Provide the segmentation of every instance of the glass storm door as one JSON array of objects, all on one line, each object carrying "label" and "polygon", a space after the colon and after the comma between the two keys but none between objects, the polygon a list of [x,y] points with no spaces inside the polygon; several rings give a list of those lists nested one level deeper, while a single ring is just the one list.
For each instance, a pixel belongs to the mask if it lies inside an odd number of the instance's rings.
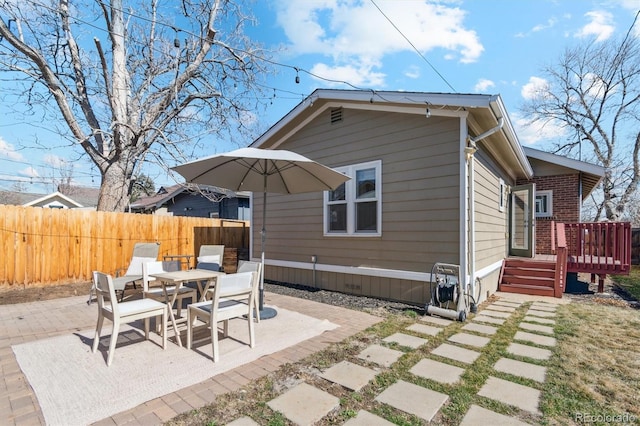
[{"label": "glass storm door", "polygon": [[535,234],[534,230],[535,226],[535,183],[513,187],[510,194],[509,211],[509,255],[530,258],[535,256]]}]

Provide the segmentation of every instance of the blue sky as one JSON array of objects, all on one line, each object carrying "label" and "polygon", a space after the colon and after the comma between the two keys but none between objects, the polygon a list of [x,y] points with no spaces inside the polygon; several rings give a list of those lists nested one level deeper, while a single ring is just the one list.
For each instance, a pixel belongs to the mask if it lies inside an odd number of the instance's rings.
[{"label": "blue sky", "polygon": [[[445,0],[437,2],[418,0],[257,0],[253,11],[257,19],[256,25],[247,29],[249,35],[277,53],[274,59],[283,66],[276,66],[277,74],[266,79],[266,84],[274,96],[267,110],[256,115],[261,129],[266,130],[316,88],[331,88],[501,94],[522,144],[543,149],[550,139],[563,134],[561,129],[549,127],[543,129],[526,127],[517,109],[535,86],[542,83],[540,71],[543,66],[554,63],[564,48],[585,39],[598,43],[612,37],[621,37],[627,31],[640,7],[640,0],[481,0],[467,1]],[[59,136],[42,128],[41,123],[29,123],[29,118],[7,120],[6,106],[0,105],[0,116],[6,117],[0,123],[0,189],[10,189],[15,179],[26,179],[29,192],[47,192],[51,189],[38,183],[55,173],[54,167],[62,161],[73,161],[75,183],[87,186],[99,186],[99,174],[86,162],[63,150],[26,150],[20,148],[37,140],[46,146],[60,146]],[[201,152],[203,156],[237,148],[212,137],[210,145]],[[173,184],[171,177],[156,170],[147,170],[156,179],[156,186]],[[300,84],[295,83],[296,72],[292,67],[299,68]],[[635,33],[640,35],[640,25],[636,24]]]}]

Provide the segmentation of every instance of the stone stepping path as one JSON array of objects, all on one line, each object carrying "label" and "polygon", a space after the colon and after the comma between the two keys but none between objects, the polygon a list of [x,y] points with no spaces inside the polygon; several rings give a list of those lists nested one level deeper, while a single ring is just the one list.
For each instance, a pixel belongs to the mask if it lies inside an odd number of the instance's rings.
[{"label": "stone stepping path", "polygon": [[326,370],[326,371],[319,376],[332,382],[342,385],[344,387],[353,391],[358,391],[365,386],[376,376],[376,372],[368,368],[347,361],[343,361]]},{"label": "stone stepping path", "polygon": [[428,422],[432,420],[442,406],[448,399],[448,395],[425,388],[414,384],[400,380],[385,390],[374,399],[377,401],[386,404],[401,411],[414,415]]},{"label": "stone stepping path", "polygon": [[[482,353],[459,345],[483,348],[491,342],[491,338],[521,304],[513,301],[501,300],[493,303],[460,328],[460,332],[449,336],[447,341],[431,351],[432,355],[466,364],[473,364]],[[551,350],[533,346],[538,345],[552,347],[556,345],[553,328],[556,306],[536,302],[531,305],[507,349],[510,355],[542,361],[547,360],[552,356]],[[314,424],[340,406],[340,400],[331,394],[302,382],[266,404],[295,424],[304,425]],[[375,397],[375,401],[416,416],[430,423],[450,397],[446,394],[402,380],[398,380]],[[512,406],[536,415],[540,415],[539,402],[542,391],[490,375],[477,395]],[[427,343],[428,339],[398,332],[381,340],[388,344],[395,344],[404,347],[404,351],[377,344],[370,345],[357,355],[358,359],[384,367],[389,368],[409,350],[416,349]],[[322,378],[354,392],[360,391],[377,376],[378,371],[344,360],[318,374]],[[446,385],[452,386],[460,381],[466,369],[449,363],[423,357],[408,371],[412,375]],[[547,367],[502,356],[493,367],[495,371],[541,383],[545,382]],[[459,425],[470,426],[485,424],[512,426],[522,426],[526,423],[472,404]],[[425,316],[405,329],[410,332],[435,337],[455,321],[437,317]],[[361,409],[355,416],[343,424],[352,426],[393,425],[388,420]],[[229,424],[235,426],[253,426],[257,424],[250,417],[243,417]]]},{"label": "stone stepping path", "polygon": [[367,411],[363,410],[359,410],[356,417],[350,419],[342,425],[347,426],[395,426],[395,424],[388,421]]},{"label": "stone stepping path", "polygon": [[445,326],[445,327],[453,323],[454,323],[454,321],[438,317],[430,316],[431,315],[426,315],[420,318],[419,317],[419,321],[434,324],[440,326]]},{"label": "stone stepping path", "polygon": [[227,426],[259,426],[259,424],[249,417],[242,417],[240,418],[235,420],[229,423],[227,423]]},{"label": "stone stepping path", "polygon": [[443,330],[442,328],[428,325],[425,324],[415,323],[405,329],[418,333],[433,336],[435,336]]},{"label": "stone stepping path", "polygon": [[473,323],[468,323],[462,327],[462,330],[475,332],[488,335],[493,335],[498,331],[497,327]]},{"label": "stone stepping path", "polygon": [[478,322],[482,322],[496,325],[500,325],[504,324],[505,320],[506,319],[496,318],[480,314],[476,316],[475,316],[472,321]]},{"label": "stone stepping path", "polygon": [[524,322],[523,322],[519,324],[519,328],[530,331],[534,331],[538,332],[553,335],[554,331],[553,327],[536,324]]},{"label": "stone stepping path", "polygon": [[514,340],[524,341],[529,342],[540,345],[552,347],[556,345],[556,339],[553,337],[530,333],[521,331],[517,331],[514,337]]},{"label": "stone stepping path", "polygon": [[380,365],[388,368],[400,358],[405,354],[401,351],[385,347],[380,345],[374,344],[364,349],[358,356],[360,359]]},{"label": "stone stepping path", "polygon": [[489,377],[478,393],[478,395],[486,397],[506,404],[511,405],[534,414],[541,414],[538,407],[541,394],[539,390],[494,377],[489,375]]},{"label": "stone stepping path", "polygon": [[461,376],[464,372],[464,369],[437,361],[429,359],[422,359],[408,371],[414,375],[445,384],[453,384],[459,381]]},{"label": "stone stepping path", "polygon": [[528,316],[528,315],[523,318],[523,321],[528,322],[534,322],[538,323],[551,325],[555,325],[555,320],[546,318],[542,318],[533,316]]},{"label": "stone stepping path", "polygon": [[490,307],[488,307],[480,312],[482,315],[489,316],[497,318],[506,319],[510,317],[511,313],[504,312],[491,310]]},{"label": "stone stepping path", "polygon": [[533,380],[542,383],[544,382],[546,374],[546,367],[541,366],[525,362],[514,360],[507,358],[500,358],[494,366],[494,370],[498,371],[516,376]]},{"label": "stone stepping path", "polygon": [[516,308],[520,307],[522,304],[519,302],[512,302],[503,300],[500,300],[493,302],[492,305],[504,306]]},{"label": "stone stepping path", "polygon": [[427,343],[427,339],[425,339],[410,335],[402,333],[395,333],[381,340],[385,342],[390,343],[395,343],[401,346],[407,347],[415,349]]},{"label": "stone stepping path", "polygon": [[473,404],[466,414],[459,426],[476,426],[480,425],[503,426],[528,426],[528,423],[525,423],[511,417],[500,414]]},{"label": "stone stepping path", "polygon": [[556,316],[556,312],[551,312],[540,310],[532,309],[530,308],[525,315],[534,316],[545,318],[552,318]]},{"label": "stone stepping path", "polygon": [[448,340],[452,342],[470,346],[475,346],[473,347],[481,348],[485,346],[490,342],[490,338],[464,333],[458,333],[449,337]]},{"label": "stone stepping path", "polygon": [[504,312],[511,313],[515,312],[516,308],[514,307],[499,305],[494,303],[490,305],[485,308],[494,311]]},{"label": "stone stepping path", "polygon": [[511,354],[519,356],[526,357],[538,360],[549,360],[553,353],[549,350],[516,343],[511,343],[507,348],[507,352]]},{"label": "stone stepping path", "polygon": [[339,407],[340,403],[339,398],[305,383],[301,383],[290,389],[281,395],[272,400],[267,403],[272,410],[282,413],[286,418],[299,425],[310,425],[315,423],[324,417],[331,411]]},{"label": "stone stepping path", "polygon": [[467,349],[457,346],[444,343],[432,350],[431,353],[439,356],[461,362],[467,364],[472,364],[482,353]]}]

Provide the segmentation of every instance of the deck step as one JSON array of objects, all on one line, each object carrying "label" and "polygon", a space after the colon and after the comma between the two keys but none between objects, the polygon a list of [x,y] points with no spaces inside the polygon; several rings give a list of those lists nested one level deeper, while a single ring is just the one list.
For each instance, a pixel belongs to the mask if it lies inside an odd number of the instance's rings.
[{"label": "deck step", "polygon": [[502,283],[507,284],[521,284],[525,285],[545,287],[549,287],[553,288],[555,281],[555,277],[551,278],[543,277],[535,277],[522,275],[518,274],[519,275],[504,274],[502,279]]},{"label": "deck step", "polygon": [[500,284],[500,291],[508,293],[515,293],[532,295],[543,296],[547,296],[554,297],[554,289],[551,287],[536,286],[517,284]]}]

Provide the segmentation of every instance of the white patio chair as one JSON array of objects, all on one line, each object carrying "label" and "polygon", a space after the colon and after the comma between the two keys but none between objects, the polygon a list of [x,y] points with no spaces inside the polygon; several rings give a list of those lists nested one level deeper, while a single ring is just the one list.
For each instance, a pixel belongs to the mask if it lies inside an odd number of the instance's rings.
[{"label": "white patio chair", "polygon": [[200,247],[198,256],[196,260],[197,268],[199,268],[217,271],[223,271],[224,251],[224,245],[202,245]]},{"label": "white patio chair", "polygon": [[167,341],[167,318],[168,312],[166,304],[152,299],[140,299],[119,303],[116,297],[112,276],[96,271],[94,274],[94,282],[96,289],[98,304],[98,317],[95,335],[92,347],[92,352],[95,353],[98,347],[104,318],[108,318],[113,323],[109,346],[107,361],[107,366],[111,365],[113,359],[121,323],[130,323],[140,319],[144,319],[145,339],[148,340],[149,336],[149,318],[162,316],[162,325],[161,329],[162,341],[162,346],[165,350]]},{"label": "white patio chair", "polygon": [[[259,286],[260,276],[261,278],[262,262],[247,261],[241,260],[238,264],[237,273],[252,272],[256,272],[254,279],[258,282],[254,285]],[[255,318],[258,323],[260,322],[259,303],[258,299],[259,297],[259,291],[256,291],[255,294],[254,306],[255,312]]]},{"label": "white patio chair", "polygon": [[[127,269],[123,276],[112,277],[115,290],[121,293],[120,301],[124,300],[124,293],[127,284],[132,283],[135,289],[136,282],[140,282],[143,278],[142,267],[143,263],[157,260],[160,243],[155,242],[151,243],[135,243],[131,259]],[[95,294],[95,283],[91,288],[87,304],[91,304],[93,295]]]},{"label": "white patio chair", "polygon": [[255,294],[258,280],[254,279],[255,272],[244,272],[218,277],[211,300],[188,305],[188,319],[187,348],[191,350],[195,324],[198,319],[206,323],[210,329],[214,362],[219,361],[218,337],[218,322],[224,321],[223,336],[228,338],[228,326],[229,320],[235,318],[246,319],[248,324],[250,347],[254,348],[255,344],[254,322],[251,317],[254,309]]},{"label": "white patio chair", "polygon": [[[143,297],[160,301],[166,303],[166,299],[161,286],[150,287],[150,284],[155,283],[155,279],[149,275],[152,274],[177,271],[181,269],[181,261],[154,261],[143,263],[142,267],[143,277]],[[192,303],[197,301],[197,289],[182,285],[179,289],[175,299],[177,312],[177,316],[180,317],[184,299],[190,298]],[[176,290],[176,286],[166,286],[167,298],[172,299]]]}]

